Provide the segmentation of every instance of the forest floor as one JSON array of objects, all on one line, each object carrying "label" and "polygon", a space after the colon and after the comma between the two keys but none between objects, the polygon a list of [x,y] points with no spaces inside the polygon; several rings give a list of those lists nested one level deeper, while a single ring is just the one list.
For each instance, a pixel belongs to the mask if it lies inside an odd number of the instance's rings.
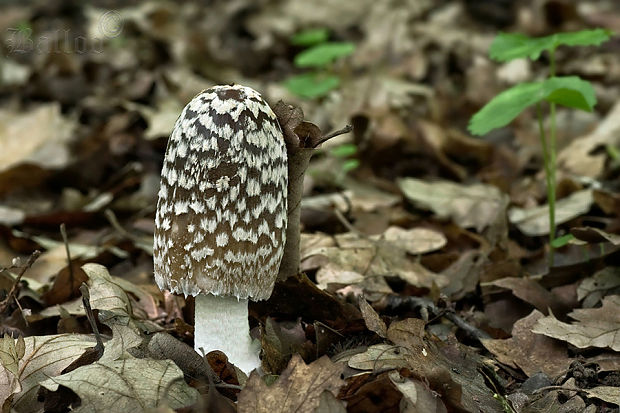
[{"label": "forest floor", "polygon": [[[509,125],[478,138],[466,131],[471,116],[505,88],[547,75],[548,58],[497,63],[488,57],[489,46],[500,30],[537,36],[595,27],[620,31],[620,7],[614,2],[532,1],[406,0],[338,2],[325,0],[178,2],[155,1],[127,2],[112,1],[7,3],[0,14],[0,321],[0,402],[4,412],[70,411],[336,412],[618,412],[620,401],[620,40],[617,36],[597,47],[560,48],[555,52],[558,75],[578,75],[593,84],[598,103],[592,112],[557,108],[557,225],[565,243],[550,254],[547,191],[535,110],[527,111]],[[351,123],[353,131],[330,140],[316,150],[306,175],[301,217],[301,274],[276,285],[270,300],[250,304],[251,333],[261,341],[264,375],[243,376],[218,352],[193,362],[193,300],[159,291],[153,279],[153,233],[160,174],[168,136],[184,105],[200,91],[213,85],[235,83],[256,88],[272,106],[280,100],[304,109],[305,119],[329,133]],[[298,56],[313,42],[332,43],[338,51],[326,64],[304,63]],[[294,37],[312,28],[318,41]]]}]

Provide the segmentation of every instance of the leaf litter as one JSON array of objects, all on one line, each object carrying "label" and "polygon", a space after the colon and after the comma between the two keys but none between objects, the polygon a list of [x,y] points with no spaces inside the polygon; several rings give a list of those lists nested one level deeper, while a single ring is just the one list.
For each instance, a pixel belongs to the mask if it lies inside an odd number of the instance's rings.
[{"label": "leaf litter", "polygon": [[[244,0],[209,4],[146,1],[134,6],[78,5],[75,13],[38,4],[10,4],[0,20],[3,42],[9,52],[2,58],[0,125],[0,323],[0,393],[3,411],[205,411],[360,412],[537,411],[612,412],[620,405],[618,241],[620,201],[618,182],[618,56],[616,43],[556,55],[562,76],[583,75],[594,84],[599,105],[585,118],[558,111],[558,225],[568,242],[556,250],[554,266],[548,266],[546,198],[535,118],[529,112],[482,140],[466,133],[468,118],[493,96],[514,83],[546,75],[543,65],[525,60],[497,65],[486,57],[495,31],[544,35],[596,25],[618,31],[618,5],[605,1],[586,6],[550,1],[525,1],[494,10],[488,2],[455,1],[361,2],[297,1],[254,4]],[[203,88],[231,81],[255,87],[272,103],[281,99],[302,108],[308,119],[331,131],[352,123],[354,132],[326,143],[313,158],[305,182],[302,210],[301,274],[277,284],[270,300],[250,304],[251,324],[263,350],[263,371],[243,378],[222,354],[197,355],[192,349],[192,300],[159,292],[152,279],[152,241],[154,208],[166,139],[182,105]],[[285,80],[303,70],[294,63],[302,48],[289,40],[306,29],[319,29],[326,41],[345,45],[352,54],[338,58],[326,69],[339,85],[321,98],[304,99],[288,91]],[[40,42],[68,29],[69,40],[85,33],[89,50],[78,53],[72,40],[48,44],[59,49],[45,52]],[[91,321],[97,325],[104,352],[92,358],[97,342]],[[86,310],[79,290],[86,284],[92,313]],[[23,264],[37,248],[43,252],[31,267]],[[66,225],[66,243],[58,228]]]}]

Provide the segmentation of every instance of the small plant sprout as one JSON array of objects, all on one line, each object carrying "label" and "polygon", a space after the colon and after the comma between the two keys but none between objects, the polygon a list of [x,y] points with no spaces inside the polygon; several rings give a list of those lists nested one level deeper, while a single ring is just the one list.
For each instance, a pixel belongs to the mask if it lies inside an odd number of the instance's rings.
[{"label": "small plant sprout", "polygon": [[291,44],[307,48],[295,56],[294,65],[298,68],[307,69],[311,71],[289,77],[284,85],[293,93],[301,97],[310,99],[322,97],[340,85],[340,77],[332,71],[331,67],[335,61],[354,52],[356,46],[352,43],[328,41],[329,34],[327,30],[322,28],[303,31],[291,37]]},{"label": "small plant sprout", "polygon": [[[550,265],[553,265],[553,248],[563,243],[555,240],[556,231],[555,214],[556,180],[556,140],[557,136],[556,115],[556,104],[591,112],[596,103],[595,91],[590,83],[576,76],[556,76],[556,66],[555,51],[560,46],[582,46],[599,45],[610,38],[611,31],[603,29],[594,29],[567,33],[561,33],[539,38],[533,38],[520,34],[511,34],[501,33],[494,40],[489,51],[490,57],[497,61],[504,62],[519,58],[538,59],[545,50],[548,54],[550,68],[548,77],[540,81],[518,84],[496,96],[471,118],[468,129],[472,134],[483,135],[497,128],[504,127],[517,117],[522,111],[531,106],[535,106],[545,171],[549,212]],[[549,107],[550,123],[548,132],[545,129],[543,118],[543,105],[546,101]]]}]

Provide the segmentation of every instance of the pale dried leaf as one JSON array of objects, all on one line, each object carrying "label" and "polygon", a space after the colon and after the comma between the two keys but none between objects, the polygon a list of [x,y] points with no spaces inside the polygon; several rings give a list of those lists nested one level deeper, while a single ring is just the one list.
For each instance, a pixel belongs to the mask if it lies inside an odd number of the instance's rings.
[{"label": "pale dried leaf", "polygon": [[602,400],[606,402],[615,404],[616,406],[620,406],[620,387],[604,386],[598,386],[593,388],[584,390],[589,398],[596,398]]},{"label": "pale dried leaf", "polygon": [[23,390],[13,398],[13,408],[18,412],[31,412],[39,410],[43,405],[37,401],[37,392],[40,382],[49,378],[59,375],[68,365],[81,356],[86,349],[95,345],[95,340],[91,336],[75,334],[60,334],[62,335],[39,336],[26,337],[24,357],[19,362],[19,378]]},{"label": "pale dried leaf", "polygon": [[26,217],[26,213],[20,209],[18,209],[3,205],[0,205],[0,224],[9,227],[20,224],[23,222]]},{"label": "pale dried leaf", "polygon": [[10,335],[5,335],[0,340],[0,361],[3,367],[16,377],[18,376],[18,368],[19,360],[24,356],[25,350],[25,344],[23,336],[19,336],[17,339],[13,339]]},{"label": "pale dried leaf", "polygon": [[[548,205],[546,204],[538,207],[525,209],[514,207],[509,210],[508,214],[510,222],[518,227],[520,231],[529,236],[542,236],[548,234],[550,230],[549,224]],[[555,220],[558,225],[566,222],[588,212],[593,202],[593,195],[591,189],[585,189],[574,193],[557,201],[555,205]]]},{"label": "pale dried leaf", "polygon": [[387,334],[387,327],[384,321],[380,317],[374,309],[366,300],[363,296],[360,296],[358,300],[359,307],[363,317],[366,325],[369,330],[374,332],[381,337],[385,338]]},{"label": "pale dried leaf", "polygon": [[329,284],[342,284],[347,285],[360,283],[364,281],[365,277],[361,274],[354,271],[347,271],[338,266],[331,263],[327,263],[317,272],[316,276],[317,286],[322,289],[326,289]]},{"label": "pale dried leaf", "polygon": [[[121,315],[131,315],[143,318],[145,314],[140,314],[136,311],[140,307],[133,305],[132,300],[128,294],[130,292],[144,299],[149,294],[134,284],[110,275],[108,271],[104,266],[97,264],[86,264],[82,268],[89,278],[90,303],[92,308],[98,310],[106,310]],[[85,315],[81,298],[61,305],[70,315]],[[58,307],[49,307],[41,312],[41,315],[48,317],[59,315],[60,311]]]},{"label": "pale dried leaf", "polygon": [[325,390],[336,394],[344,382],[341,378],[343,366],[339,364],[334,364],[328,357],[324,356],[308,365],[305,364],[299,355],[293,355],[288,366],[281,374],[277,382],[268,387],[256,371],[252,372],[243,390],[238,394],[238,413],[271,413],[275,411],[305,413],[311,413],[319,406],[321,395]]},{"label": "pale dried leaf", "polygon": [[19,335],[18,339],[14,339],[6,334],[0,341],[0,364],[3,368],[0,371],[0,406],[2,406],[6,400],[14,394],[19,393],[22,389],[19,377],[19,361],[23,358],[25,351],[25,342],[23,337]]},{"label": "pale dried leaf", "polygon": [[61,113],[60,103],[55,102],[39,106],[31,110],[16,112],[6,109],[0,110],[0,146],[2,150],[0,154],[0,172],[7,170],[15,165],[27,162],[46,168],[60,168],[66,165],[70,158],[68,144],[74,136],[73,132],[76,126],[75,121],[64,118]]},{"label": "pale dried leaf", "polygon": [[387,344],[378,344],[369,347],[365,352],[356,354],[351,357],[348,362],[349,367],[360,370],[380,371],[403,367],[407,366],[406,355],[406,350],[398,346]]},{"label": "pale dried leaf", "polygon": [[59,385],[67,387],[74,391],[81,399],[81,405],[74,411],[79,412],[140,412],[147,408],[152,408],[164,403],[175,409],[192,404],[197,400],[198,392],[186,384],[183,378],[183,372],[170,360],[133,359],[103,362],[99,361],[79,368],[61,376],[53,377],[40,384],[52,391],[56,391]]},{"label": "pale dried leaf", "polygon": [[596,150],[607,145],[617,146],[620,142],[620,102],[615,104],[611,110],[609,110],[606,117],[592,133],[580,138],[572,140],[571,143],[558,153],[557,159],[558,167],[575,175],[596,178],[604,171],[607,158],[607,154],[603,151]]},{"label": "pale dried leaf", "polygon": [[322,265],[317,274],[317,282],[322,285],[329,283],[337,283],[350,284],[354,282],[362,283],[359,276],[364,277],[364,282],[370,279],[391,275],[396,276],[415,286],[431,288],[434,284],[440,288],[445,287],[450,281],[443,275],[434,273],[425,268],[409,255],[401,248],[396,248],[393,243],[382,241],[373,241],[354,233],[346,233],[335,236],[337,247],[318,248],[314,252],[327,258],[327,264]]},{"label": "pale dried leaf", "polygon": [[581,282],[577,289],[577,297],[579,301],[583,300],[583,307],[587,308],[591,308],[598,304],[605,295],[620,294],[620,267],[613,267],[609,266],[599,271],[592,276],[585,279]]},{"label": "pale dried leaf", "polygon": [[395,370],[388,373],[388,377],[394,385],[403,395],[403,399],[401,402],[401,413],[447,413],[447,409],[441,400],[438,394],[430,390],[426,384],[419,381],[402,377],[398,371]]},{"label": "pale dried leaf", "polygon": [[552,315],[538,320],[532,331],[539,334],[543,334],[547,336],[568,342],[579,348],[596,347],[604,348],[608,347],[616,351],[620,351],[620,295],[606,296],[603,300],[602,307],[591,309],[576,309],[568,315],[578,322],[570,324],[559,321]]},{"label": "pale dried leaf", "polygon": [[476,184],[467,186],[447,181],[428,182],[412,178],[401,179],[398,183],[405,196],[418,207],[431,210],[440,218],[450,218],[456,224],[464,228],[475,228],[480,232],[494,223],[503,218],[508,202],[508,196],[492,185]]},{"label": "pale dried leaf", "polygon": [[106,342],[104,346],[104,353],[99,361],[110,361],[119,359],[130,358],[129,350],[138,346],[143,342],[142,331],[137,322],[129,317],[105,310],[99,310],[99,317],[100,321],[112,329],[112,339]]},{"label": "pale dried leaf", "polygon": [[442,233],[430,229],[422,228],[404,229],[400,227],[392,226],[386,230],[382,236],[371,237],[377,240],[383,237],[384,240],[389,242],[413,255],[422,254],[440,249],[447,244],[447,238]]},{"label": "pale dried leaf", "polygon": [[391,193],[379,189],[375,186],[348,177],[344,179],[343,186],[352,192],[351,198],[348,200],[345,211],[349,209],[356,211],[372,212],[384,208],[392,207],[400,201],[400,197]]},{"label": "pale dried leaf", "polygon": [[315,410],[314,413],[346,413],[346,408],[343,402],[337,399],[334,394],[329,391],[324,391],[321,393],[319,405]]},{"label": "pale dried leaf", "polygon": [[335,246],[335,242],[333,236],[322,233],[302,233],[300,237],[300,255],[302,260],[315,254],[319,249],[327,247],[331,247]]},{"label": "pale dried leaf", "polygon": [[176,121],[184,106],[173,96],[168,96],[158,100],[155,108],[130,102],[124,103],[128,110],[135,110],[141,114],[145,119],[148,125],[147,129],[144,134],[145,139],[150,140],[170,135]]}]

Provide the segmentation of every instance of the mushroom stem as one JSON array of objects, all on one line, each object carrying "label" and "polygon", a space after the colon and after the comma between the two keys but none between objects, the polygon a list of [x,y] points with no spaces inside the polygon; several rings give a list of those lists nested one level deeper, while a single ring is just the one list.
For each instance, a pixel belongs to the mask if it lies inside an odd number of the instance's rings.
[{"label": "mushroom stem", "polygon": [[234,297],[216,296],[209,294],[200,294],[195,297],[195,316],[194,347],[199,354],[202,347],[204,354],[214,350],[219,350],[225,353],[231,363],[248,375],[253,370],[261,365],[259,355],[260,343],[253,341],[249,334],[248,307],[248,300]]}]

